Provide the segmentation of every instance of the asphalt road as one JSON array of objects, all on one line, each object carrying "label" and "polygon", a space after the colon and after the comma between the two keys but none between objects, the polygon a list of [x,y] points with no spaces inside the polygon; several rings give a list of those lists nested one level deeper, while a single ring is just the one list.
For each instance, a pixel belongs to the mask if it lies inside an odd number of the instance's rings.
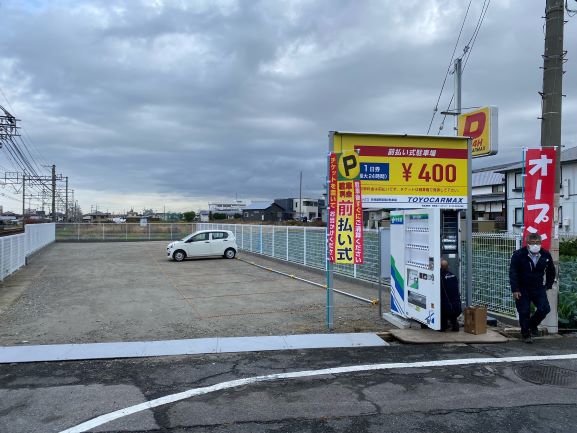
[{"label": "asphalt road", "polygon": [[[136,413],[102,425],[90,431],[109,432],[375,432],[577,432],[577,361],[573,360],[485,364],[418,368],[402,368],[289,379],[250,384],[181,400]],[[140,403],[192,389],[260,375],[348,366],[394,362],[409,363],[423,361],[577,353],[577,337],[542,338],[532,346],[517,342],[495,345],[396,345],[379,348],[311,350],[155,358],[128,360],[0,365],[0,431],[13,433],[59,432],[97,416]]]}]

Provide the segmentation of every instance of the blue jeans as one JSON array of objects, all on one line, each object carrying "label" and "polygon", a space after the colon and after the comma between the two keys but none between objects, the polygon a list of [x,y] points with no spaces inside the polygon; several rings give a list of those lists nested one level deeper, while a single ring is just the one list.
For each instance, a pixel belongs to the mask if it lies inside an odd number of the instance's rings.
[{"label": "blue jeans", "polygon": [[[546,291],[543,289],[538,290],[522,292],[520,299],[515,301],[517,310],[519,315],[519,319],[522,335],[525,337],[530,335],[532,329],[536,329],[537,327],[551,310],[547,297]],[[530,306],[532,302],[535,306],[536,310],[532,316],[530,316]]]}]

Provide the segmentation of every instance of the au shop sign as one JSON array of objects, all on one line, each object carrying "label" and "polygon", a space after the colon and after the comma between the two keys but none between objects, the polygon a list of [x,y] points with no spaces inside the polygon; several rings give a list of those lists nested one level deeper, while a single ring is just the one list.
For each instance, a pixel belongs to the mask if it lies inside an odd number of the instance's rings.
[{"label": "au shop sign", "polygon": [[526,154],[525,179],[524,230],[523,239],[530,233],[537,233],[541,235],[543,248],[550,249],[553,223],[555,180],[555,170],[556,152],[555,148],[543,148],[539,149],[529,149]]}]

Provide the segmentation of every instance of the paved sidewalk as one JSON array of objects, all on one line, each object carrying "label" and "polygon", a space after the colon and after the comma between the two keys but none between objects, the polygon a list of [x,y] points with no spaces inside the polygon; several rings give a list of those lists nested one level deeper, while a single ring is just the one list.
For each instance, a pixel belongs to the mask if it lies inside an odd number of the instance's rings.
[{"label": "paved sidewalk", "polygon": [[367,333],[349,334],[319,334],[217,338],[116,343],[72,344],[0,347],[0,364],[9,363],[43,362],[52,361],[73,361],[103,359],[141,358],[145,357],[229,353],[253,352],[306,349],[368,347],[389,346],[386,342],[375,334]]}]

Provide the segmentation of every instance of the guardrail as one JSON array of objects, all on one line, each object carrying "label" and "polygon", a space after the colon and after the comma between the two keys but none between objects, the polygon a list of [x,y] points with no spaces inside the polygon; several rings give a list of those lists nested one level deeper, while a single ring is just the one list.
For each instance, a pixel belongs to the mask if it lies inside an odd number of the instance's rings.
[{"label": "guardrail", "polygon": [[55,241],[55,223],[47,223],[41,224],[26,225],[24,233],[8,236],[0,237],[0,281],[3,281],[6,277],[15,272],[26,264],[26,257]]}]

